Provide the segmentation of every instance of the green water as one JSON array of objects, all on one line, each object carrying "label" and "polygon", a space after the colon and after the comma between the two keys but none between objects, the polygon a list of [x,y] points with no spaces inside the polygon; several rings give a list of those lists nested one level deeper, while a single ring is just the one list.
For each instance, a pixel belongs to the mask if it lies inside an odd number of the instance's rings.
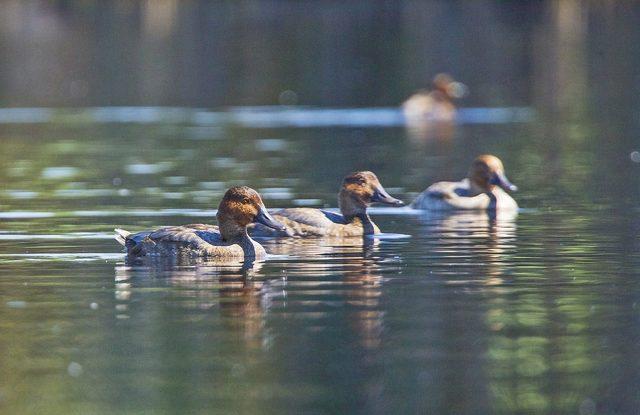
[{"label": "green water", "polygon": [[[400,127],[249,128],[227,123],[146,123],[51,122],[3,125],[0,177],[0,407],[2,413],[441,413],[636,413],[640,408],[640,323],[639,165],[630,160],[634,135],[620,128],[618,145],[603,151],[598,141],[604,128],[596,122],[565,124],[548,123],[462,124],[448,140],[419,140]],[[128,266],[110,231],[115,227],[136,230],[162,225],[214,221],[213,212],[226,186],[243,183],[260,190],[269,208],[299,205],[335,208],[337,190],[343,175],[355,169],[373,169],[389,192],[408,201],[434,180],[462,178],[475,154],[491,152],[503,158],[509,177],[521,188],[516,197],[523,209],[516,218],[490,219],[483,215],[426,216],[408,210],[374,209],[374,221],[388,234],[377,240],[262,241],[272,257],[247,269],[238,264],[159,262]]]}]

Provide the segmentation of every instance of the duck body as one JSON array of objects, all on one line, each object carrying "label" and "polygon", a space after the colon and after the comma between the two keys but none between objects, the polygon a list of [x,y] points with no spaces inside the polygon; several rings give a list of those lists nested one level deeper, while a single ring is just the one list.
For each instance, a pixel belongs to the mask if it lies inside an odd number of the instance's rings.
[{"label": "duck body", "polygon": [[352,237],[380,233],[380,230],[367,215],[356,217],[349,221],[341,214],[331,212],[323,210],[310,208],[289,208],[276,211],[273,215],[274,219],[283,224],[287,229],[283,231],[274,230],[262,225],[255,225],[251,233],[253,236],[294,236],[298,237],[315,236]]},{"label": "duck body", "polygon": [[377,202],[395,206],[404,206],[403,202],[389,195],[379,181],[376,175],[369,171],[361,171],[352,173],[344,178],[338,197],[338,201],[341,213],[339,214],[312,208],[292,208],[282,209],[274,213],[274,218],[285,226],[284,230],[274,230],[258,224],[252,226],[249,231],[252,236],[285,236],[302,237],[321,236],[348,237],[378,234],[381,230],[375,225],[367,213],[367,209],[371,203]]},{"label": "duck body", "polygon": [[433,122],[439,122],[450,123],[454,121],[456,117],[456,107],[453,101],[464,96],[466,93],[467,88],[463,83],[457,82],[448,74],[440,73],[433,78],[431,90],[424,89],[417,92],[404,101],[402,105],[402,110],[406,121],[409,125]]},{"label": "duck body", "polygon": [[474,194],[468,178],[461,181],[457,182],[439,182],[430,186],[417,197],[411,205],[412,208],[417,209],[435,211],[470,210],[491,210],[498,209],[506,211],[514,211],[518,209],[517,203],[510,195],[500,188],[495,188],[490,192]]},{"label": "duck body", "polygon": [[266,251],[262,246],[247,235],[228,241],[224,240],[217,226],[202,224],[192,224],[182,226],[164,227],[151,231],[145,231],[132,234],[119,228],[115,230],[124,240],[124,245],[129,256],[139,257],[143,256],[164,257],[176,256],[185,257],[243,258],[250,257],[262,260],[266,255]]},{"label": "duck body", "polygon": [[430,91],[424,90],[416,93],[408,98],[402,105],[402,109],[405,119],[408,123],[431,122],[431,121],[440,122],[453,122],[456,117],[456,108],[452,101],[444,94],[439,91]]},{"label": "duck body", "polygon": [[194,224],[181,226],[163,227],[155,230],[131,233],[122,229],[116,229],[116,240],[125,247],[128,257],[204,257],[222,259],[261,259],[266,256],[266,252],[262,246],[251,238],[247,232],[247,226],[251,223],[258,223],[279,230],[285,230],[284,226],[273,219],[266,209],[258,193],[254,190],[245,186],[228,188],[219,206],[217,214],[218,226],[202,224]]},{"label": "duck body", "polygon": [[504,190],[516,191],[517,187],[510,182],[504,173],[503,163],[497,157],[490,155],[481,155],[474,160],[469,171],[468,178],[458,182],[438,182],[430,186],[417,197],[411,205],[415,209],[438,211],[461,210],[498,210],[505,211],[518,209],[517,202]]}]

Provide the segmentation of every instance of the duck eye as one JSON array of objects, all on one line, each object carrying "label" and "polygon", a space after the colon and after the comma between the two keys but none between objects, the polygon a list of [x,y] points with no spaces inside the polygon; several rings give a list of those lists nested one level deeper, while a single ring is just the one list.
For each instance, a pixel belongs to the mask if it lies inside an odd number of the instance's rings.
[{"label": "duck eye", "polygon": [[350,178],[347,180],[345,180],[345,184],[355,185],[362,186],[365,184],[365,180],[364,179],[355,177],[356,178]]}]

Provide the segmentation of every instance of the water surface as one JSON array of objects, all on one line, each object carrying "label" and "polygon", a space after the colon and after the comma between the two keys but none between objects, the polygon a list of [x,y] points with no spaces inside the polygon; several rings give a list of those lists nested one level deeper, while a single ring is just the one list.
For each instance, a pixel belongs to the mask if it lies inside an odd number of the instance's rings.
[{"label": "water surface", "polygon": [[[552,137],[540,139],[544,121],[505,120],[479,123],[464,119],[445,137],[436,138],[399,127],[363,123],[372,114],[360,109],[353,125],[344,125],[344,113],[318,113],[297,107],[307,120],[321,114],[333,126],[265,125],[264,120],[286,120],[292,109],[261,111],[262,118],[249,126],[228,118],[251,109],[222,112],[206,122],[171,118],[148,120],[135,111],[129,119],[101,121],[87,117],[97,110],[47,110],[53,118],[6,123],[2,131],[0,211],[0,408],[6,413],[300,413],[596,413],[632,413],[638,410],[640,318],[638,271],[640,265],[638,168],[626,152],[601,152],[596,144],[598,123],[560,148]],[[523,208],[517,216],[490,218],[484,214],[428,215],[406,209],[373,209],[374,219],[387,235],[374,239],[305,241],[263,240],[270,259],[257,264],[156,261],[129,265],[111,235],[113,227],[137,230],[153,226],[213,221],[217,204],[227,186],[244,183],[260,190],[269,208],[288,206],[336,207],[336,194],[342,175],[357,169],[373,169],[390,193],[408,200],[434,180],[463,177],[470,160],[479,152],[498,153],[521,192],[516,196]],[[115,108],[103,114],[128,114]],[[603,175],[603,165],[618,166]],[[622,131],[621,142],[633,143]]]}]

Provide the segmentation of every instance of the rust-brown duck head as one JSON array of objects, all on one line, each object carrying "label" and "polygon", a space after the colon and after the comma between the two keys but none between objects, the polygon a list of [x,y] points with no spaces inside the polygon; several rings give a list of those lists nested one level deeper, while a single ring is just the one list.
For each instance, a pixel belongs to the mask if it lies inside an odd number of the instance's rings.
[{"label": "rust-brown duck head", "polygon": [[473,186],[474,186],[484,192],[491,192],[496,185],[507,191],[513,192],[517,191],[517,187],[508,180],[504,172],[503,164],[500,159],[492,155],[481,155],[474,160],[471,166],[468,176]]},{"label": "rust-brown duck head", "polygon": [[252,223],[259,223],[276,230],[285,230],[285,226],[276,221],[267,211],[258,192],[246,186],[230,187],[226,192],[218,208],[217,217],[222,237],[226,240],[242,235],[246,232],[246,227]]},{"label": "rust-brown duck head", "polygon": [[404,202],[389,195],[379,181],[376,175],[369,171],[361,171],[350,174],[344,178],[341,189],[338,196],[341,213],[347,218],[366,213],[367,207],[373,203],[377,202],[397,207],[404,206]]},{"label": "rust-brown duck head", "polygon": [[446,73],[438,73],[434,78],[432,82],[433,88],[434,91],[438,91],[448,98],[451,99],[458,99],[462,98],[468,94],[468,87],[464,84],[460,82],[454,80],[452,76]]}]

